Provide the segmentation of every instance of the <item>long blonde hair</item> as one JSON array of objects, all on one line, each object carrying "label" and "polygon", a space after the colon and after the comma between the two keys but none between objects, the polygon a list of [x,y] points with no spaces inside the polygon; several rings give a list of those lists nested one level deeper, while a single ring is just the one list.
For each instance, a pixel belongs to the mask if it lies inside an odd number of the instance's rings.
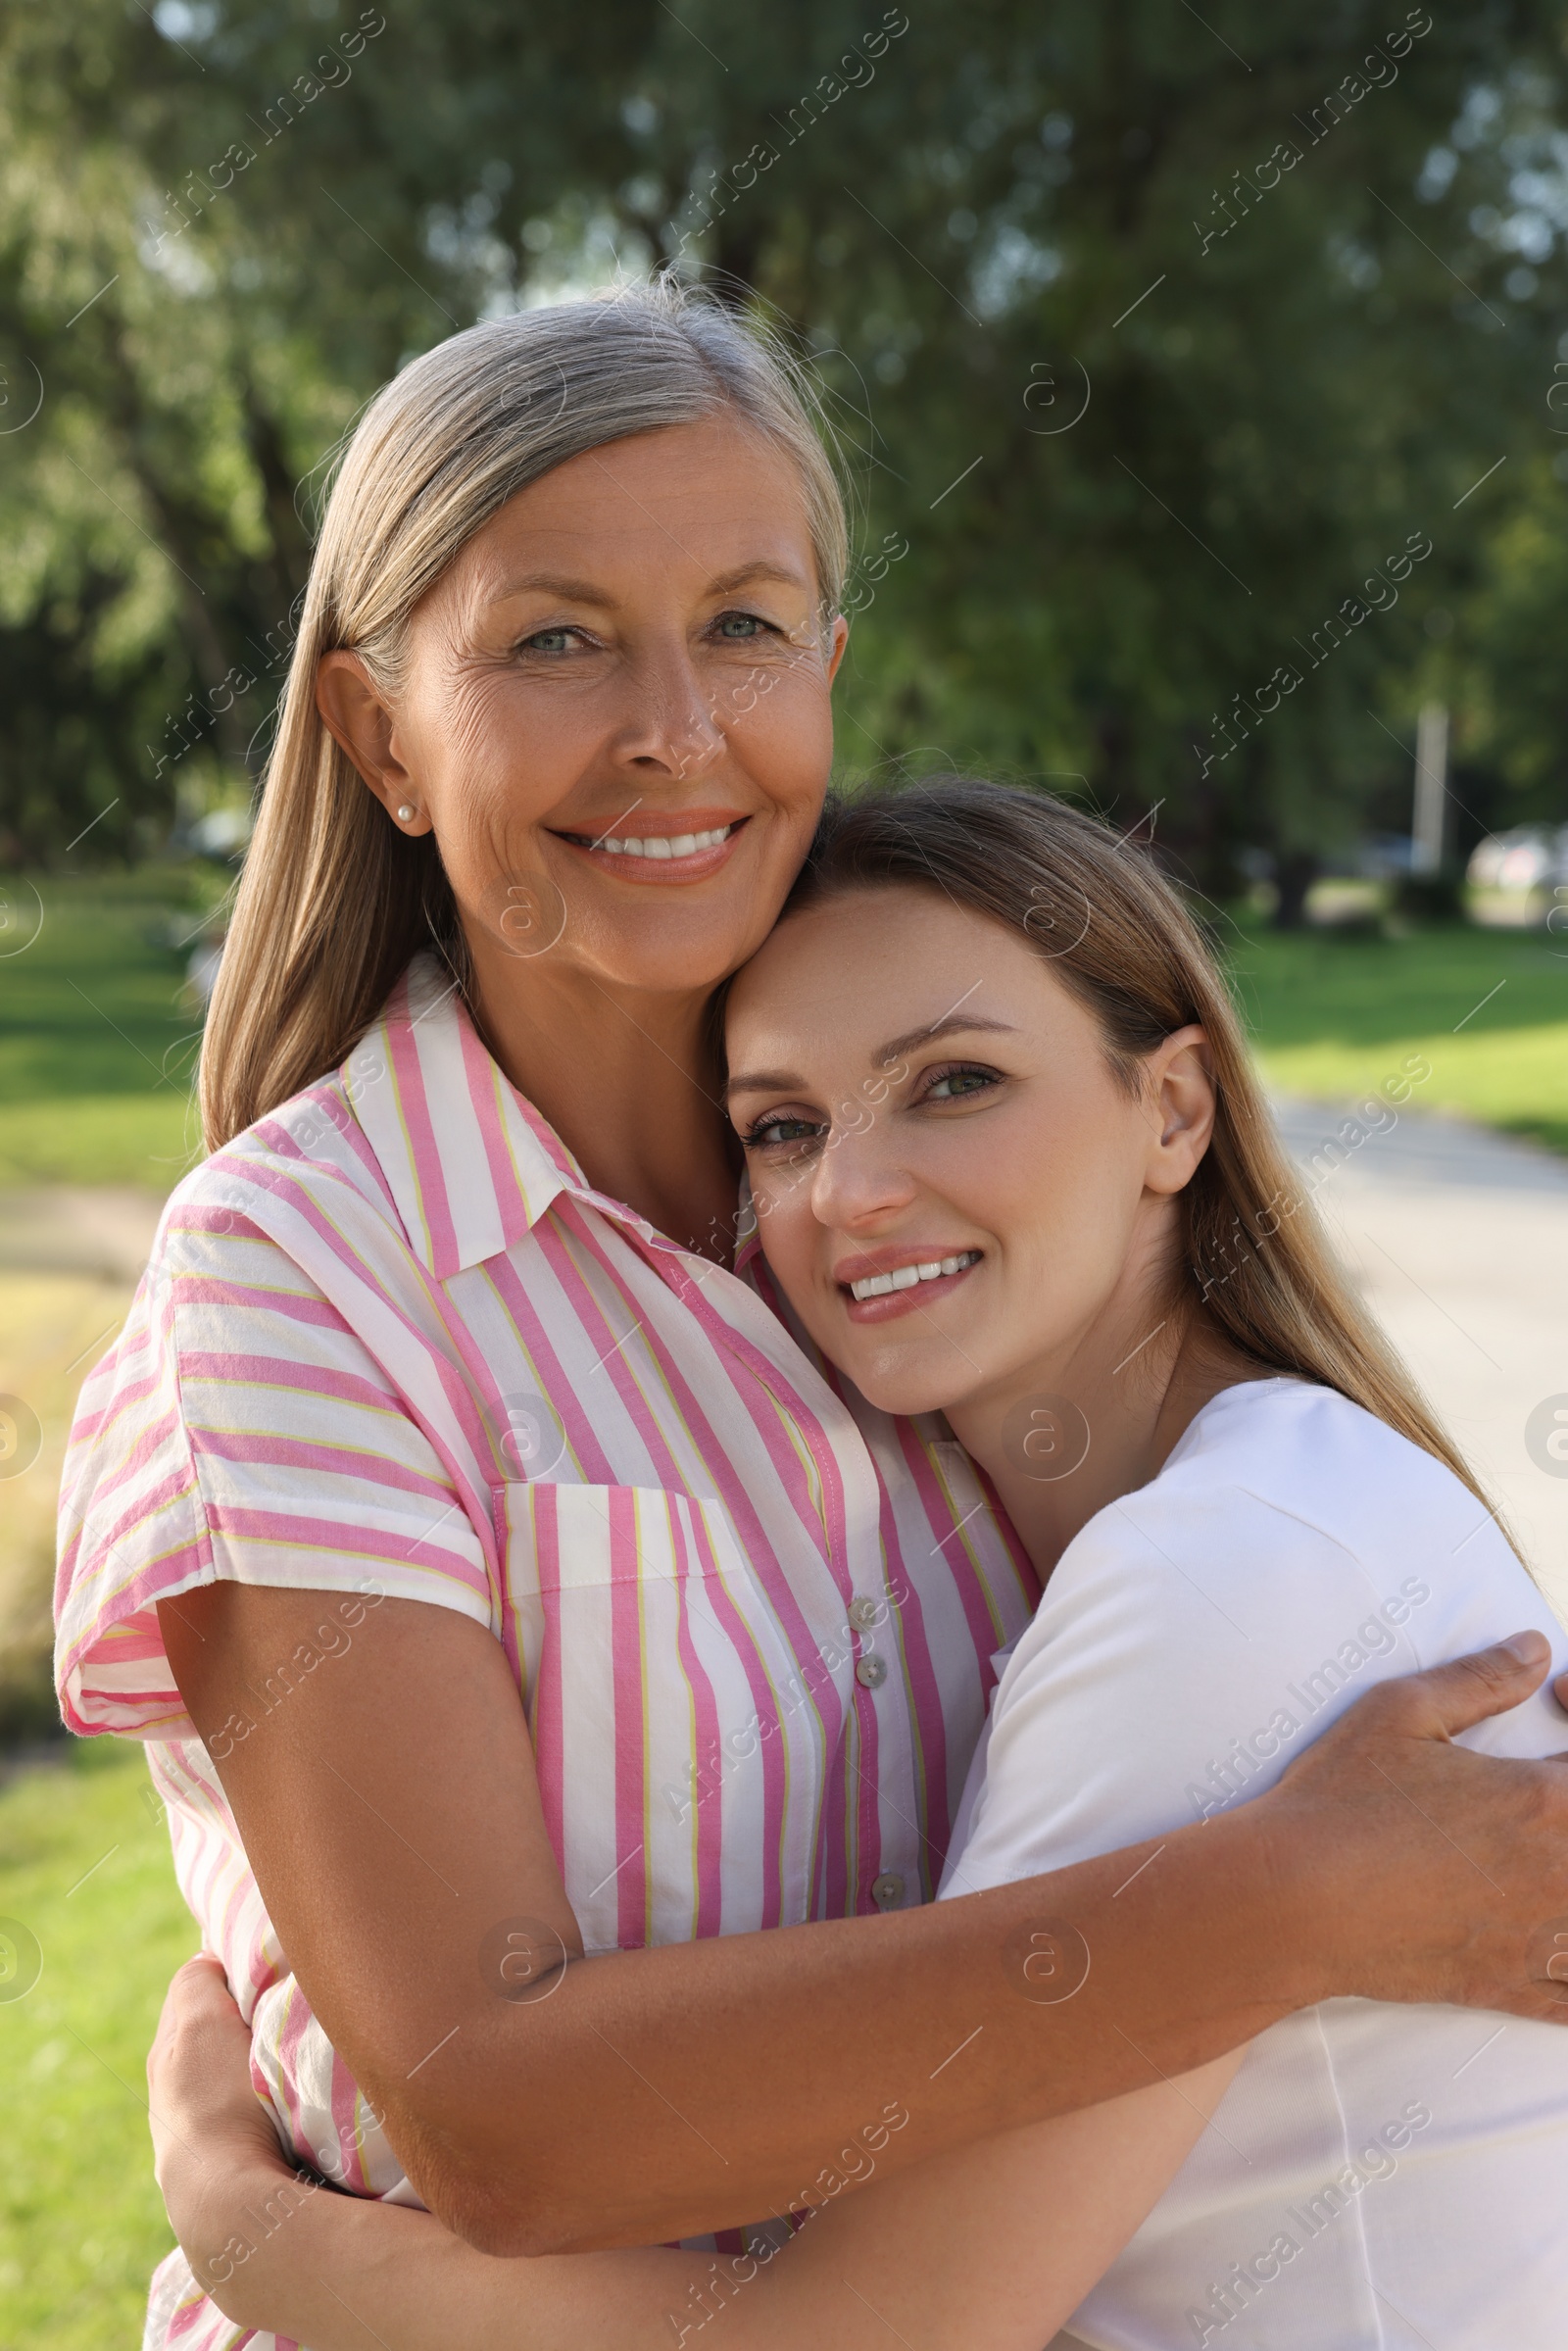
[{"label": "long blonde hair", "polygon": [[838,612],[847,563],[846,514],[808,376],[775,334],[668,277],[653,284],[510,317],[460,332],[411,364],[371,401],[342,454],[317,547],[262,799],[206,1029],[199,1083],[205,1145],[212,1151],[346,1057],[416,950],[433,943],[462,966],[458,915],[433,838],[401,835],[321,721],[314,700],[318,662],[332,649],[357,651],[384,694],[397,695],[410,614],[470,537],[515,493],[563,462],[624,436],[701,419],[725,408],[792,457],[802,476],[824,617]]},{"label": "long blonde hair", "polygon": [[1212,1142],[1185,1194],[1184,1249],[1171,1308],[1183,1312],[1199,1301],[1233,1345],[1257,1364],[1335,1389],[1445,1464],[1492,1514],[1491,1501],[1396,1355],[1352,1295],[1281,1144],[1223,977],[1194,918],[1149,854],[1087,814],[1048,796],[983,781],[946,780],[830,801],[784,913],[840,894],[893,884],[917,885],[1023,933],[1101,1026],[1112,1066],[1131,1092],[1141,1086],[1143,1058],[1174,1031],[1196,1022],[1207,1032],[1217,1102]]}]

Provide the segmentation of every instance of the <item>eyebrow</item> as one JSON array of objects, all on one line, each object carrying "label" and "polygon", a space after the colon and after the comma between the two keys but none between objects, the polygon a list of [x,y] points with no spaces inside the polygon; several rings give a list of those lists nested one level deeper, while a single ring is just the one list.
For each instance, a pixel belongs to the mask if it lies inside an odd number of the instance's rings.
[{"label": "eyebrow", "polygon": [[[953,1034],[973,1033],[1016,1034],[1012,1024],[979,1015],[954,1013],[931,1025],[922,1025],[888,1042],[872,1056],[876,1067],[884,1068],[919,1046]],[[726,1098],[745,1092],[804,1090],[808,1082],[794,1071],[760,1071],[744,1073],[731,1079],[725,1087]]]},{"label": "eyebrow", "polygon": [[974,1032],[1011,1034],[1016,1033],[1012,1024],[977,1014],[960,1014],[955,1011],[933,1025],[914,1028],[884,1045],[874,1056],[879,1066],[898,1059],[920,1045],[951,1034]]},{"label": "eyebrow", "polygon": [[501,602],[522,593],[536,592],[605,609],[614,601],[594,584],[579,578],[546,572],[536,572],[516,575],[504,581],[490,601]]},{"label": "eyebrow", "polygon": [[766,559],[760,559],[714,578],[710,584],[709,593],[720,595],[731,593],[743,586],[761,581],[803,588],[811,585],[798,568]]},{"label": "eyebrow", "polygon": [[[601,609],[610,609],[618,601],[595,583],[569,575],[544,571],[523,573],[511,577],[500,586],[491,601],[500,602],[523,593],[535,592]],[[710,580],[704,594],[722,597],[750,584],[766,581],[798,588],[809,586],[800,570],[766,560],[760,560]]]}]

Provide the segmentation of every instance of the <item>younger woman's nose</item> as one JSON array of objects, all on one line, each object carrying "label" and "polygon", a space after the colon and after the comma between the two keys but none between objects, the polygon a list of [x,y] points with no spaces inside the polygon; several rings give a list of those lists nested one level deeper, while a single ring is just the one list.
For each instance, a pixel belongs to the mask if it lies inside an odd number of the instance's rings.
[{"label": "younger woman's nose", "polygon": [[877,1111],[869,1104],[848,1101],[835,1115],[832,1130],[823,1145],[812,1174],[812,1209],[820,1224],[847,1232],[858,1231],[906,1207],[915,1195],[915,1182],[891,1147],[891,1136]]}]

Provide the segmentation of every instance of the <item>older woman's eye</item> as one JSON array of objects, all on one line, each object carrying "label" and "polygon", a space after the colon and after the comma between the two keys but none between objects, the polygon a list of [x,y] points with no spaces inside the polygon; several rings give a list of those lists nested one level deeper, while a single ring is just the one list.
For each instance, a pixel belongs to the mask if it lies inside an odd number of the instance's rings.
[{"label": "older woman's eye", "polygon": [[730,612],[719,615],[714,625],[717,635],[731,641],[749,641],[764,633],[770,626],[758,615],[741,612]]},{"label": "older woman's eye", "polygon": [[547,654],[561,654],[569,650],[578,633],[564,626],[540,631],[520,641],[517,651],[535,651]]}]

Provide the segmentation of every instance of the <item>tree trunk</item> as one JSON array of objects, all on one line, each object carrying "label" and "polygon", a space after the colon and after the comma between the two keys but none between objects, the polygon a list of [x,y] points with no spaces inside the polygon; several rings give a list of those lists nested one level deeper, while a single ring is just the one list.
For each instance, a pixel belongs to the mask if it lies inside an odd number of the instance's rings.
[{"label": "tree trunk", "polygon": [[1291,931],[1304,927],[1306,895],[1318,872],[1317,854],[1306,851],[1296,851],[1280,855],[1275,875],[1278,899],[1273,920],[1275,929]]}]

